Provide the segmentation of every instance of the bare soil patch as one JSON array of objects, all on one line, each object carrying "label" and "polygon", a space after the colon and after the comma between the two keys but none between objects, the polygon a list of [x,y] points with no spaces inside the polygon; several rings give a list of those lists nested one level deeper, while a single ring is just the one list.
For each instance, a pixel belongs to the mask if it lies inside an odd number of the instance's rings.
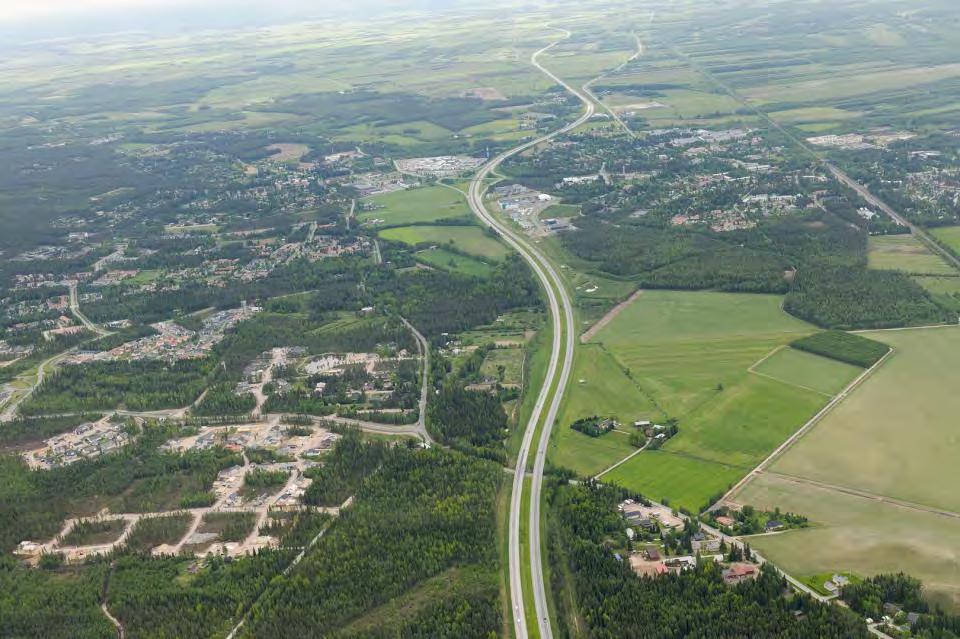
[{"label": "bare soil patch", "polygon": [[587,343],[617,316],[643,293],[643,289],[636,291],[626,300],[618,304],[592,326],[580,336],[581,343]]}]

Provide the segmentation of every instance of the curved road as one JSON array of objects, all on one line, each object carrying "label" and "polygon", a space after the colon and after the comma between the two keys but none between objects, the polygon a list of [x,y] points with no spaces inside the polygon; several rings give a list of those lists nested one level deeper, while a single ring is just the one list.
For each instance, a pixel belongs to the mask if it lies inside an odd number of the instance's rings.
[{"label": "curved road", "polygon": [[418,419],[416,423],[416,434],[422,439],[424,443],[430,446],[435,444],[428,432],[425,424],[429,386],[430,360],[429,344],[426,339],[409,321],[402,317],[398,317],[401,321],[413,334],[417,342],[418,349],[421,355],[421,363],[422,367],[421,378],[421,394],[418,405],[419,413]]},{"label": "curved road", "polygon": [[112,334],[110,331],[104,329],[90,320],[81,312],[78,299],[77,283],[72,281],[69,285],[69,299],[70,309],[75,317],[81,322],[84,327],[99,336],[104,336]]},{"label": "curved road", "polygon": [[[485,182],[501,163],[511,157],[572,130],[589,120],[595,114],[595,105],[586,94],[573,88],[539,63],[539,57],[559,43],[561,38],[531,55],[531,64],[582,101],[585,107],[583,114],[574,121],[557,130],[511,149],[495,157],[481,168],[470,183],[468,198],[471,209],[483,222],[497,231],[507,243],[520,253],[534,271],[547,294],[553,321],[553,341],[549,367],[533,411],[525,429],[516,465],[519,470],[527,467],[530,450],[544,407],[550,403],[535,453],[530,499],[529,526],[529,544],[534,598],[539,636],[545,639],[552,637],[540,552],[540,504],[543,472],[550,435],[571,370],[575,343],[575,331],[571,301],[562,280],[548,259],[526,239],[490,213],[484,205]],[[525,615],[520,551],[522,504],[525,472],[515,472],[512,490],[509,526],[509,563],[511,600],[513,604],[515,637],[522,639],[529,636]],[[564,33],[564,39],[570,37],[570,31],[558,29]]]}]

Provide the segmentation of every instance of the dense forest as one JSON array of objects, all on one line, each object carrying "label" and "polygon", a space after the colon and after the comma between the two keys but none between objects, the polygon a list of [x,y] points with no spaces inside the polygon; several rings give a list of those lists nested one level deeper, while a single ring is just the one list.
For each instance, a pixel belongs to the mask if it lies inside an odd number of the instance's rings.
[{"label": "dense forest", "polygon": [[199,397],[215,373],[216,363],[210,360],[183,360],[172,363],[145,361],[114,361],[65,366],[58,369],[56,373],[45,378],[42,384],[20,408],[20,412],[25,415],[51,414],[93,410],[109,410],[120,408],[145,411],[186,407]]},{"label": "dense forest", "polygon": [[704,232],[645,226],[615,225],[601,220],[588,219],[577,222],[579,231],[562,235],[564,246],[578,257],[596,263],[599,270],[618,276],[637,280],[640,286],[648,288],[701,289],[753,292],[786,292],[789,286],[783,274],[791,265],[790,261],[767,249],[745,248],[724,238],[713,237]]},{"label": "dense forest", "polygon": [[233,626],[235,617],[258,595],[267,588],[271,581],[291,560],[294,553],[288,550],[265,550],[252,557],[228,562],[215,557],[205,563],[204,568],[193,575],[186,571],[192,560],[180,558],[155,558],[136,556],[124,556],[117,559],[109,582],[108,601],[111,611],[125,626],[126,636],[131,638],[188,637],[208,637],[225,636]]},{"label": "dense forest", "polygon": [[459,382],[450,382],[443,387],[438,394],[430,397],[427,413],[427,425],[431,433],[441,441],[450,444],[458,441],[479,447],[491,447],[499,444],[506,435],[507,418],[499,398],[490,392],[466,390]]},{"label": "dense forest", "polygon": [[[496,528],[493,502],[504,475],[498,465],[442,450],[410,450],[402,446],[379,450],[380,462],[378,470],[361,478],[355,500],[291,575],[277,578],[265,596],[254,606],[245,636],[421,636],[418,625],[437,631],[432,636],[487,637],[499,630],[501,624],[497,594]],[[479,575],[471,597],[463,597],[461,587],[442,590],[429,604],[415,594],[438,576],[454,577],[464,571]],[[391,599],[418,601],[406,611],[410,623],[382,626],[378,613],[392,606]],[[332,456],[356,455],[356,443],[340,443]],[[330,466],[354,475],[355,465],[334,461]],[[354,482],[356,477],[342,477],[343,482]],[[371,630],[359,630],[369,624]]]},{"label": "dense forest", "polygon": [[934,302],[921,286],[902,272],[843,268],[813,268],[799,271],[784,303],[784,309],[794,315],[824,327],[847,330],[869,328],[886,328],[903,326],[937,324],[955,321],[956,317]]},{"label": "dense forest", "polygon": [[854,334],[841,331],[824,331],[800,339],[790,343],[791,347],[865,368],[872,366],[889,352],[890,347],[880,342]]},{"label": "dense forest", "polygon": [[100,597],[107,566],[99,565],[74,569],[61,569],[57,571],[26,569],[19,565],[19,560],[7,553],[0,557],[0,636],[14,638],[58,639],[116,639],[116,630],[100,610]]}]

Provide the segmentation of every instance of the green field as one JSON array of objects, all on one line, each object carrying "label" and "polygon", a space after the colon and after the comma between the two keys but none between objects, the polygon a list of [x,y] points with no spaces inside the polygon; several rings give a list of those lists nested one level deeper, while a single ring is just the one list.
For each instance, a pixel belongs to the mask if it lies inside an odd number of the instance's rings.
[{"label": "green field", "polygon": [[545,219],[565,217],[569,217],[579,215],[581,208],[579,205],[565,204],[553,204],[544,209],[539,216],[541,219]]},{"label": "green field", "polygon": [[951,249],[955,253],[960,254],[960,226],[946,226],[944,227],[938,227],[930,229],[929,232],[940,241]]},{"label": "green field", "polygon": [[615,318],[596,339],[610,347],[642,343],[705,341],[744,337],[779,336],[786,333],[803,334],[814,331],[810,325],[783,312],[779,305],[781,300],[780,296],[705,292],[685,292],[652,290],[645,293]]},{"label": "green field", "polygon": [[775,464],[772,470],[953,511],[960,511],[960,493],[956,489],[960,474],[957,462],[960,444],[957,438],[956,421],[960,411],[960,396],[956,389],[956,371],[960,356],[960,328],[946,328],[877,332],[864,335],[892,345],[896,351],[877,371]]},{"label": "green field", "polygon": [[367,198],[364,203],[382,207],[374,210],[358,212],[357,217],[361,222],[376,220],[384,220],[379,226],[400,226],[410,224],[429,223],[444,219],[465,217],[471,215],[467,203],[462,194],[450,188],[439,186],[433,186],[392,192]]},{"label": "green field", "polygon": [[565,394],[551,444],[550,459],[554,464],[571,469],[586,476],[595,475],[637,450],[629,444],[629,437],[613,431],[596,439],[569,428],[570,424],[578,419],[594,415],[611,416],[622,422],[624,430],[632,429],[632,422],[643,419],[652,420],[661,418],[662,414],[626,375],[616,360],[599,345],[587,344],[578,348],[570,384]]},{"label": "green field", "polygon": [[143,285],[154,281],[162,275],[162,270],[150,269],[148,270],[143,270],[133,277],[128,279],[127,283],[134,285]]},{"label": "green field", "polygon": [[448,139],[453,135],[449,130],[430,122],[422,121],[415,121],[394,125],[381,126],[370,124],[359,124],[342,128],[336,139],[370,141],[380,141],[397,144],[403,146]]},{"label": "green field", "polygon": [[862,372],[861,368],[848,364],[791,348],[785,348],[779,350],[761,363],[753,368],[754,372],[789,384],[832,396],[839,392]]},{"label": "green field", "polygon": [[949,295],[960,294],[960,277],[915,277],[914,279],[930,293],[944,295]]},{"label": "green field", "polygon": [[799,428],[829,400],[827,396],[754,375],[747,374],[744,378],[731,383],[692,411],[680,417],[680,433],[665,445],[665,450],[684,453],[700,458],[739,466],[746,471],[754,466]]},{"label": "green field", "polygon": [[509,249],[499,241],[486,233],[483,229],[473,226],[409,226],[385,229],[378,234],[385,239],[400,242],[414,246],[422,244],[448,245],[461,251],[481,257],[493,259],[502,259],[508,255]]},{"label": "green field", "polygon": [[726,490],[743,475],[743,469],[663,451],[645,451],[603,476],[604,481],[616,483],[639,492],[648,498],[668,503],[675,507],[682,507],[691,512],[697,512],[716,492]]},{"label": "green field", "polygon": [[940,256],[933,253],[917,239],[911,235],[890,235],[888,236],[870,236],[868,244],[868,264],[870,268],[892,270],[898,270],[909,273],[931,275],[957,274]]},{"label": "green field", "polygon": [[960,539],[960,520],[905,508],[832,490],[794,482],[787,478],[765,473],[754,480],[736,496],[738,502],[768,509],[776,507],[808,516],[814,526],[777,535],[752,537],[750,542],[752,546],[789,573],[798,576],[829,572],[847,571],[864,577],[879,573],[893,573],[904,571],[923,580],[927,593],[933,601],[956,610],[960,608],[960,558],[955,540]]},{"label": "green field", "polygon": [[[786,378],[782,381],[751,373],[749,368],[777,348],[814,331],[811,326],[782,312],[778,296],[697,292],[645,291],[597,334],[581,350],[562,413],[561,432],[555,439],[554,461],[588,474],[613,464],[613,452],[583,441],[584,436],[562,432],[571,420],[591,414],[613,414],[626,423],[639,419],[676,418],[681,431],[658,452],[656,472],[662,476],[670,461],[704,468],[697,481],[664,483],[660,477],[646,477],[645,452],[605,477],[657,497],[665,496],[691,509],[701,507],[707,498],[723,490],[760,461],[830,400],[824,393],[843,384],[851,372],[845,365],[798,353],[796,360],[807,367],[797,372],[791,369],[792,354],[770,359],[766,368]],[[828,371],[830,382],[809,391],[802,382],[818,372]],[[603,380],[598,388],[587,387],[591,380]],[[586,447],[592,451],[589,457],[581,454]]]},{"label": "green field", "polygon": [[493,268],[489,264],[477,259],[437,247],[417,252],[415,258],[421,263],[441,269],[479,277],[487,277],[493,272]]}]

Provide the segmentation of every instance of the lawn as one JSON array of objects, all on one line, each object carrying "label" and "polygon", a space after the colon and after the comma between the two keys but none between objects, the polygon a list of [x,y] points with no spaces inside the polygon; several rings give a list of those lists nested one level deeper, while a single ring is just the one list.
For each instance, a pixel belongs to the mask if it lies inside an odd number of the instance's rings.
[{"label": "lawn", "polygon": [[491,265],[474,258],[449,251],[439,247],[418,251],[415,255],[418,262],[441,269],[479,277],[488,277],[493,271]]},{"label": "lawn", "polygon": [[868,246],[868,267],[875,269],[898,270],[908,273],[930,275],[948,275],[957,273],[940,256],[933,253],[917,239],[911,235],[891,235],[887,236],[870,236]]},{"label": "lawn", "polygon": [[773,470],[949,510],[960,511],[960,494],[956,489],[960,476],[960,441],[957,437],[956,422],[960,409],[960,396],[956,389],[956,371],[960,356],[960,328],[946,328],[875,332],[864,335],[892,345],[896,351],[881,367],[773,466]]},{"label": "lawn", "polygon": [[604,476],[604,481],[615,483],[639,492],[648,498],[668,503],[672,506],[686,509],[691,512],[698,512],[711,497],[726,490],[743,475],[742,469],[663,451],[644,451],[630,460]]},{"label": "lawn", "polygon": [[415,246],[423,244],[431,244],[441,246],[445,245],[476,256],[492,259],[502,259],[508,255],[509,249],[497,239],[476,226],[408,226],[404,227],[384,229],[378,234],[385,239],[395,241]]},{"label": "lawn", "polygon": [[410,224],[435,222],[443,219],[467,217],[471,214],[466,201],[462,194],[453,189],[441,186],[434,186],[404,190],[370,197],[364,200],[365,204],[381,207],[373,210],[359,212],[356,217],[362,222],[382,220],[379,226],[400,226]]},{"label": "lawn", "polygon": [[753,368],[754,372],[792,385],[832,396],[839,392],[862,372],[862,368],[792,348],[782,348]]},{"label": "lawn", "polygon": [[865,577],[875,574],[904,571],[923,580],[927,591],[932,599],[956,610],[960,609],[960,556],[957,552],[956,540],[960,538],[960,520],[954,519],[791,481],[787,478],[764,474],[752,481],[735,497],[738,502],[769,509],[776,507],[808,516],[813,527],[776,535],[751,537],[751,545],[787,572],[797,576],[846,571]]},{"label": "lawn", "polygon": [[946,245],[956,253],[960,254],[960,226],[945,226],[930,229],[929,232],[942,243]]},{"label": "lawn", "polygon": [[832,594],[825,586],[826,582],[832,579],[833,575],[839,574],[845,577],[852,583],[858,583],[863,582],[861,578],[849,572],[837,571],[829,571],[812,575],[808,575],[798,579],[805,584],[822,595],[829,596]]}]

